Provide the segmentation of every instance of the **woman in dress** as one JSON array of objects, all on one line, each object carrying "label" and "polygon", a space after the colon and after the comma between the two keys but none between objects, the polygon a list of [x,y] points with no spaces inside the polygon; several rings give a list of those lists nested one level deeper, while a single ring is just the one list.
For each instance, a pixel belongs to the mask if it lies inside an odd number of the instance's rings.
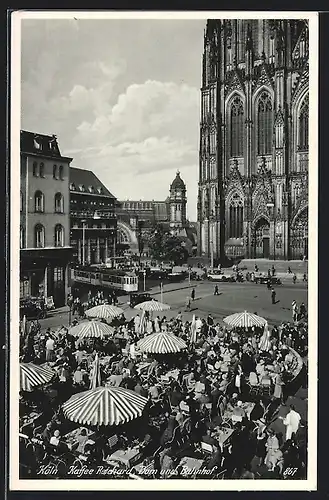
[{"label": "woman in dress", "polygon": [[279,441],[273,429],[269,429],[268,432],[268,437],[266,442],[265,447],[267,451],[264,462],[266,466],[269,470],[274,470],[277,464],[278,460]]}]

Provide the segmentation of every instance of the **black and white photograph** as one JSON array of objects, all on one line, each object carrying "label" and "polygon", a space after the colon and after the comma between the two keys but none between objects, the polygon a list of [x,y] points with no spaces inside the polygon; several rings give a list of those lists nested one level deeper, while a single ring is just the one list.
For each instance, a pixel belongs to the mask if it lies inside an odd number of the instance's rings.
[{"label": "black and white photograph", "polygon": [[12,13],[11,66],[11,280],[10,371],[10,488],[14,490],[100,490],[316,490],[317,457],[317,168],[318,13],[314,12],[143,12],[29,11]]}]

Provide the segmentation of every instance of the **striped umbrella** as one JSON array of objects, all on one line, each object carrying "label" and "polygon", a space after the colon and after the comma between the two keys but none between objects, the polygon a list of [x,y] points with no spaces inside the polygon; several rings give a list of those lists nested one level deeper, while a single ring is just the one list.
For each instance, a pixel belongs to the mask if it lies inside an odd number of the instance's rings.
[{"label": "striped umbrella", "polygon": [[227,324],[232,327],[246,327],[259,326],[263,326],[268,322],[264,318],[248,312],[244,311],[245,312],[237,313],[233,314],[224,318],[223,321]]},{"label": "striped umbrella", "polygon": [[187,348],[186,343],[181,339],[170,333],[164,332],[159,332],[148,335],[147,337],[140,340],[137,344],[139,350],[148,353],[159,354],[176,353],[182,350]]},{"label": "striped umbrella", "polygon": [[96,306],[89,309],[85,312],[86,316],[90,318],[108,319],[112,319],[117,316],[121,315],[124,311],[120,308],[112,305],[106,304],[103,304]]},{"label": "striped umbrella", "polygon": [[155,300],[149,300],[151,301],[146,301],[138,304],[133,308],[148,311],[162,311],[170,309],[170,306],[166,304],[159,302]]},{"label": "striped umbrella", "polygon": [[148,401],[148,399],[131,390],[120,387],[97,387],[97,388],[85,391],[74,395],[64,404],[62,408],[64,415],[72,421],[85,425],[118,425],[132,420],[142,415],[144,408]]},{"label": "striped umbrella", "polygon": [[107,336],[112,336],[114,333],[114,329],[110,326],[104,323],[97,321],[91,321],[87,322],[81,323],[69,329],[69,334],[70,334],[81,339],[86,338],[100,338],[102,339]]},{"label": "striped umbrella", "polygon": [[30,363],[20,363],[20,390],[27,391],[32,391],[33,388],[50,382],[54,375],[55,375],[55,371],[48,367],[37,365]]}]

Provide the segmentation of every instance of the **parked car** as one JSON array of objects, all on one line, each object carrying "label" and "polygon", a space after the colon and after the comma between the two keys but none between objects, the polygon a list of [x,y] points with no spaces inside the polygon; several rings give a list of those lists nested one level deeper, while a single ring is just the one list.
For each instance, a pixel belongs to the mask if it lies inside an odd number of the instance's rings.
[{"label": "parked car", "polygon": [[47,317],[47,311],[45,305],[44,299],[39,298],[35,297],[28,297],[20,299],[20,316],[21,320],[25,315],[27,319],[41,319]]},{"label": "parked car", "polygon": [[235,282],[236,280],[236,278],[234,274],[226,273],[209,273],[208,271],[208,279],[211,281],[230,282]]},{"label": "parked car", "polygon": [[153,300],[151,299],[155,300],[157,299],[153,299],[149,293],[131,293],[130,296],[129,304],[131,308],[135,307],[138,304],[146,301]]},{"label": "parked car", "polygon": [[254,282],[257,284],[263,284],[267,285],[270,280],[270,285],[281,285],[282,283],[281,279],[275,276],[271,276],[270,278],[267,274],[258,274],[260,275],[255,275]]},{"label": "parked car", "polygon": [[167,274],[167,279],[171,282],[177,282],[181,281],[186,278],[187,274],[186,272],[173,272]]}]

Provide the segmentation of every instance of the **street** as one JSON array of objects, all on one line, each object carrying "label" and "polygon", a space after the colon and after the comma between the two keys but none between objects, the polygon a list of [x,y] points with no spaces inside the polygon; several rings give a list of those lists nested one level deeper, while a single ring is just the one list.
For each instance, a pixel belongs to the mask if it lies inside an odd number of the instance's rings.
[{"label": "street", "polygon": [[[307,308],[308,302],[307,284],[299,283],[295,285],[289,283],[276,287],[276,304],[271,304],[271,294],[265,285],[257,285],[253,283],[218,283],[219,296],[213,296],[215,283],[207,281],[190,283],[186,282],[164,285],[162,296],[159,290],[159,286],[154,287],[149,291],[154,298],[170,305],[171,309],[164,313],[168,319],[174,316],[181,310],[184,320],[191,319],[193,314],[205,318],[209,313],[216,319],[220,321],[227,315],[246,310],[266,318],[271,325],[279,324],[283,321],[292,321],[291,302],[296,299],[297,304],[304,302]],[[56,328],[62,325],[67,325],[69,320],[69,311],[67,306],[58,310],[49,312],[47,318],[40,321],[42,328]],[[128,306],[129,296],[120,296],[118,305],[124,310],[126,318],[129,319],[136,314],[136,311]],[[185,311],[186,302],[191,293],[193,286],[195,290],[195,301],[191,303],[191,312]]]}]

